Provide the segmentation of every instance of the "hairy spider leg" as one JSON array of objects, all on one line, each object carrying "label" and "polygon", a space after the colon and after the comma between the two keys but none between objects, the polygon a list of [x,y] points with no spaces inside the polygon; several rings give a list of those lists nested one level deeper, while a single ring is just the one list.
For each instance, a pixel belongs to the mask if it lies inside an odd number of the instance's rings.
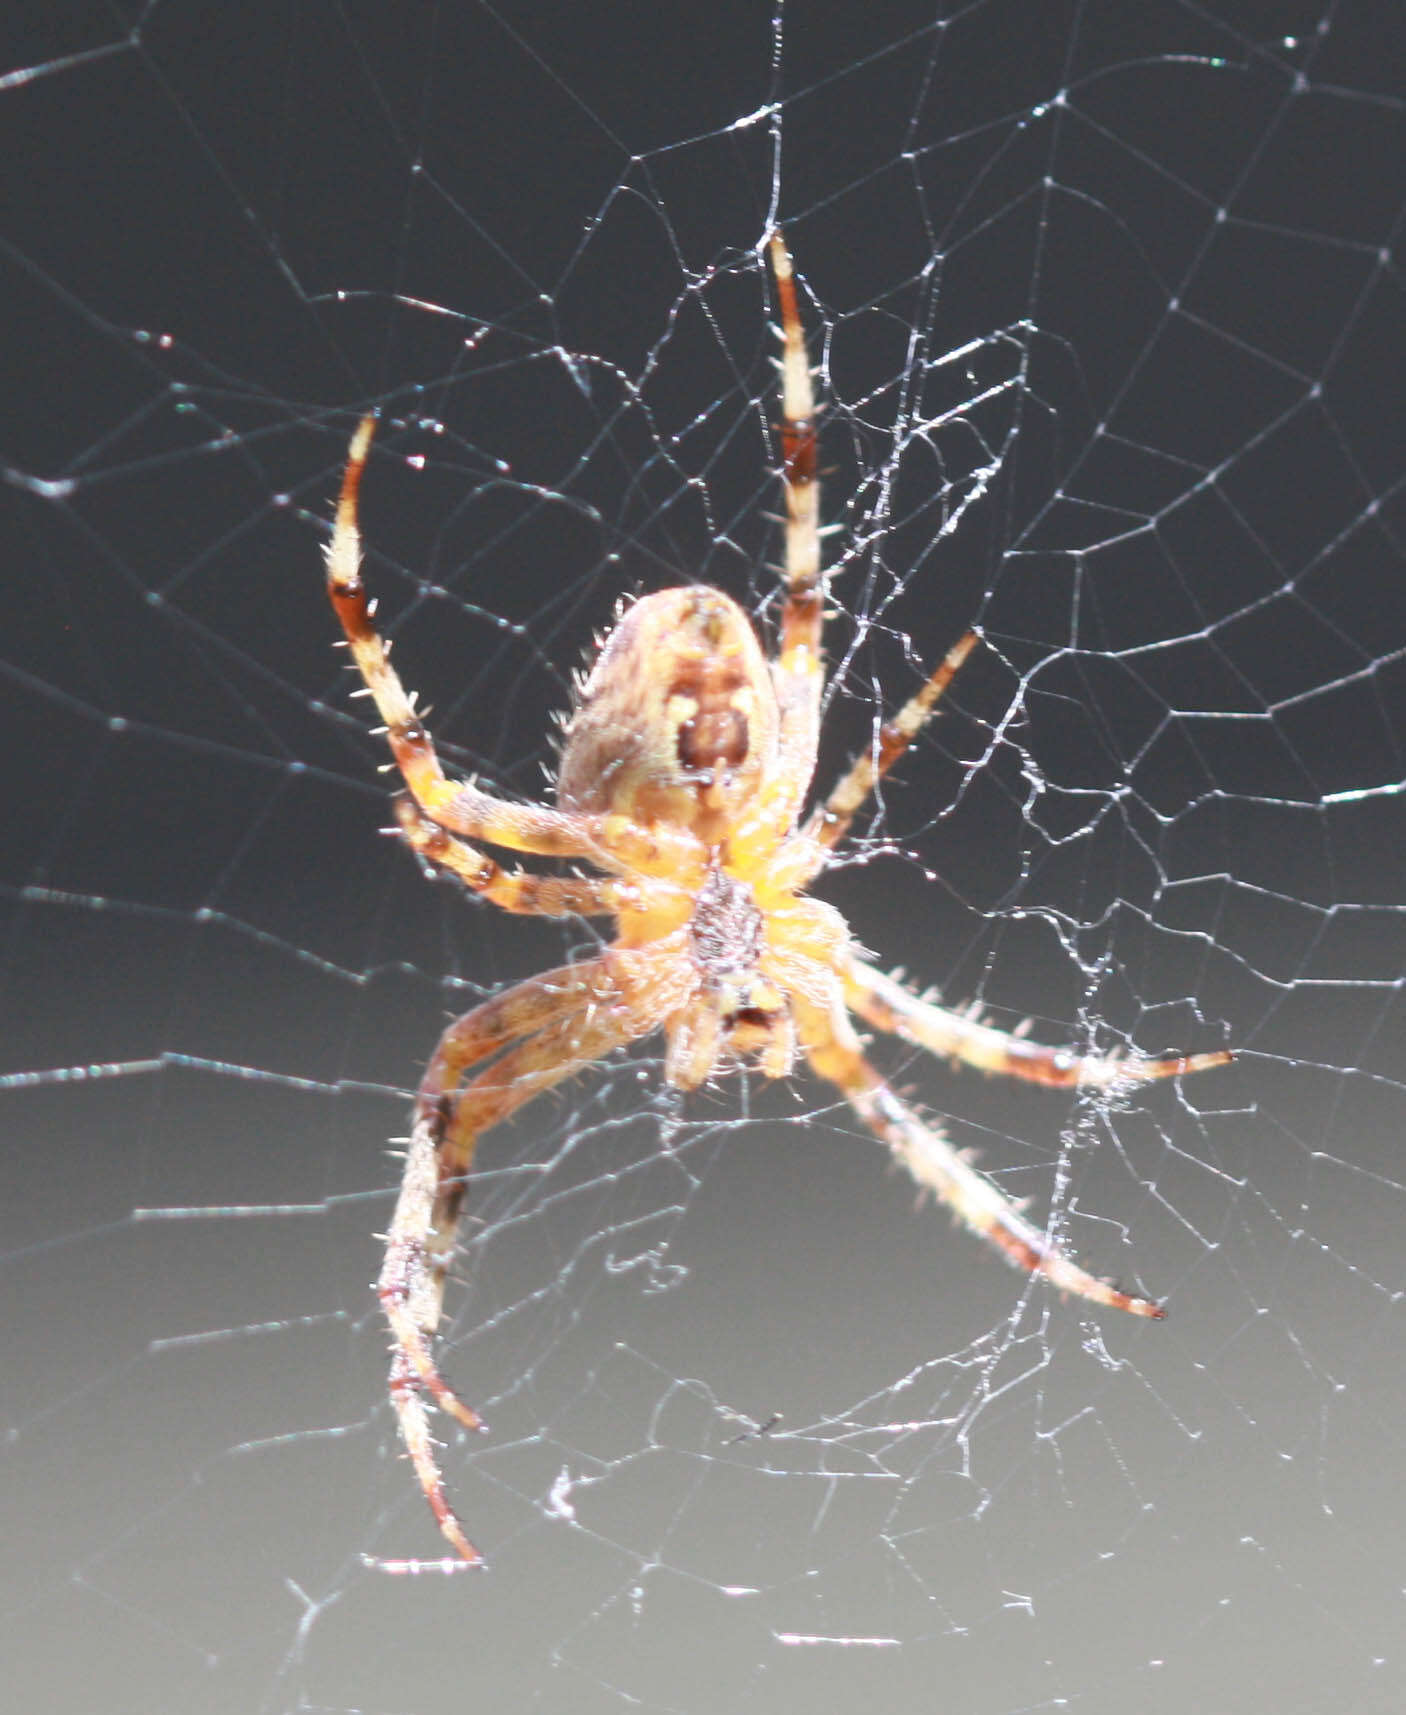
[{"label": "hairy spider leg", "polygon": [[362,550],[358,515],[359,490],[375,427],[374,417],[362,418],[351,440],[326,559],[327,589],[355,663],[385,725],[393,757],[414,798],[426,815],[452,833],[511,849],[549,856],[586,858],[603,869],[626,867],[661,876],[696,854],[693,838],[672,830],[639,828],[622,815],[584,816],[544,806],[510,803],[483,791],[472,782],[456,782],[445,778],[430,735],[388,658],[387,646],[377,632],[361,571]]},{"label": "hairy spider leg", "polygon": [[980,1172],[932,1125],[920,1118],[894,1091],[864,1055],[850,1025],[837,1005],[828,1015],[808,1001],[797,1004],[806,1051],[813,1068],[841,1091],[855,1112],[920,1186],[931,1191],[957,1218],[1023,1270],[1046,1277],[1060,1290],[1142,1317],[1161,1318],[1166,1312],[1155,1302],[1128,1293],[1080,1268],[1050,1235],[1029,1221],[986,1175]]},{"label": "hairy spider leg", "polygon": [[546,876],[503,867],[476,847],[457,839],[424,814],[409,792],[396,795],[393,807],[403,840],[428,864],[451,872],[470,890],[509,913],[552,916],[612,914],[638,897],[639,889],[626,882],[606,878]]},{"label": "hairy spider leg", "polygon": [[[847,836],[855,816],[879,782],[888,774],[935,711],[939,701],[979,640],[977,632],[969,631],[951,648],[923,685],[891,719],[880,725],[873,746],[855,757],[850,767],[822,805],[817,805],[808,819],[804,832],[824,849],[832,848]],[[816,869],[823,863],[823,852],[817,856]]]},{"label": "hairy spider leg", "polygon": [[784,594],[780,628],[780,647],[772,669],[780,709],[779,766],[760,807],[778,836],[794,825],[810,781],[818,748],[823,672],[824,579],[821,571],[820,486],[818,467],[818,419],[804,329],[800,318],[792,260],[782,235],[774,231],[768,245],[780,313],[781,360],[781,396],[778,426],[782,457],[781,474],[785,506]]},{"label": "hairy spider leg", "polygon": [[1103,1088],[1193,1074],[1231,1063],[1234,1056],[1230,1049],[1150,1059],[1136,1054],[1081,1054],[1069,1048],[1053,1048],[1032,1043],[913,994],[901,983],[853,957],[844,978],[845,1003],[868,1024],[940,1056],[992,1074],[1001,1074],[1053,1088]]},{"label": "hairy spider leg", "polygon": [[450,1145],[450,1132],[461,1100],[455,1094],[467,1070],[513,1044],[576,1017],[594,998],[595,985],[606,986],[599,960],[581,966],[561,967],[519,984],[458,1017],[443,1030],[416,1094],[406,1172],[387,1238],[385,1264],[377,1290],[401,1352],[406,1355],[415,1374],[442,1406],[471,1428],[478,1422],[439,1378],[428,1346],[441,1314],[444,1283],[454,1245],[473,1148],[458,1154],[462,1140]]},{"label": "hairy spider leg", "polygon": [[[790,255],[781,233],[773,232],[768,245],[777,291],[783,347],[780,428],[783,486],[786,505],[785,591],[780,652],[774,669],[782,715],[782,763],[776,783],[762,801],[762,816],[750,819],[736,842],[739,848],[761,842],[794,824],[809,786],[818,748],[823,669],[824,580],[821,568],[820,485],[818,466],[818,413]],[[824,805],[811,814],[805,833],[822,846],[799,886],[822,866],[824,852],[845,836],[858,809],[922,727],[979,638],[969,631],[948,653],[921,688],[879,732],[876,748],[857,758]],[[753,831],[756,822],[762,824],[760,842]]]},{"label": "hairy spider leg", "polygon": [[[423,1492],[443,1533],[467,1563],[481,1562],[450,1507],[427,1423],[423,1394],[469,1429],[483,1429],[481,1419],[455,1395],[440,1375],[430,1347],[440,1319],[447,1273],[454,1254],[477,1140],[538,1095],[630,1042],[651,1034],[686,1000],[690,981],[673,944],[627,950],[616,947],[591,960],[557,969],[519,984],[454,1020],[441,1035],[416,1096],[404,1176],[389,1232],[377,1293],[393,1335],[390,1393],[400,1432]],[[459,1088],[467,1070],[496,1054],[492,1062]]]},{"label": "hairy spider leg", "polygon": [[[404,1176],[389,1231],[377,1294],[393,1336],[390,1394],[402,1440],[440,1529],[467,1563],[482,1562],[450,1506],[429,1430],[423,1394],[471,1431],[483,1429],[482,1420],[442,1381],[430,1347],[441,1317],[446,1278],[456,1244],[477,1138],[542,1092],[654,1025],[637,1029],[601,959],[553,971],[518,985],[453,1021],[441,1036],[416,1097]],[[500,1056],[455,1093],[466,1070],[496,1053]]]}]

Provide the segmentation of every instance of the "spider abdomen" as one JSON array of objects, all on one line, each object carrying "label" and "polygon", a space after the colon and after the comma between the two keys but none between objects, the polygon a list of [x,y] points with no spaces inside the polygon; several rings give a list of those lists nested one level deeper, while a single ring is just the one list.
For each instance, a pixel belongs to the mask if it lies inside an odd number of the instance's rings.
[{"label": "spider abdomen", "polygon": [[584,683],[579,704],[569,719],[557,788],[558,805],[574,812],[623,814],[643,826],[664,823],[693,830],[707,847],[720,847],[771,771],[776,754],[779,711],[768,667],[750,618],[728,595],[706,586],[686,586],[645,595],[624,611]]}]

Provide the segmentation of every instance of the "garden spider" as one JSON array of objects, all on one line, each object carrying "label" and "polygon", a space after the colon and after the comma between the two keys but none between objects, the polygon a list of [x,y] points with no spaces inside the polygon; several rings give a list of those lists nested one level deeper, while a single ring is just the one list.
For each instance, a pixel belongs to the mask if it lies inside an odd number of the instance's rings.
[{"label": "garden spider", "polygon": [[[378,708],[407,791],[395,801],[401,835],[419,856],[510,913],[613,916],[617,936],[594,957],[521,982],[457,1018],[444,1030],[417,1091],[401,1189],[388,1234],[377,1294],[391,1330],[390,1397],[404,1445],[440,1529],[464,1564],[482,1563],[451,1507],[428,1427],[427,1399],[470,1430],[484,1427],[441,1378],[432,1350],[477,1138],[542,1092],[623,1046],[662,1030],[665,1080],[677,1090],[694,1090],[718,1070],[753,1061],[769,1079],[788,1075],[798,1054],[835,1087],[914,1179],[1011,1261],[1073,1294],[1147,1318],[1164,1311],[1086,1272],[904,1101],[867,1059],[848,1015],[944,1058],[1053,1087],[1108,1087],[1225,1065],[1228,1051],[1158,1059],[1089,1055],[1038,1046],[919,997],[860,957],[838,910],[805,895],[869,795],[923,726],[978,639],[968,631],[827,797],[801,820],[817,754],[823,673],[816,407],[790,256],[779,233],[768,240],[782,337],[780,436],[786,520],[779,654],[768,662],[749,617],[729,596],[702,584],[671,588],[636,599],[605,640],[566,726],[554,807],[509,802],[443,774],[432,740],[387,657],[362,580],[357,496],[375,424],[366,417],[352,438],[327,558],[327,588],[357,668]],[[468,841],[591,865],[600,875],[563,877],[504,868]]]}]

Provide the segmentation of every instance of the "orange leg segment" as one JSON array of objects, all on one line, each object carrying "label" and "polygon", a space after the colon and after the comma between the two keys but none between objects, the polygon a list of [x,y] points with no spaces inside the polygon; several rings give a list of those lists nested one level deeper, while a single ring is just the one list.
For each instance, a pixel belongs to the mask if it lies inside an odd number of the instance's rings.
[{"label": "orange leg segment", "polygon": [[396,795],[394,810],[404,841],[424,860],[455,875],[469,890],[509,913],[552,916],[612,914],[637,901],[642,889],[630,883],[602,878],[558,877],[533,874],[519,869],[507,870],[475,847],[457,839],[424,814],[409,793]]},{"label": "orange leg segment", "polygon": [[918,692],[914,694],[895,716],[880,727],[874,747],[856,757],[847,773],[836,785],[823,805],[815,807],[805,832],[828,850],[847,835],[855,816],[879,781],[886,776],[933,714],[939,701],[979,640],[978,633],[969,631],[952,647]]},{"label": "orange leg segment", "polygon": [[[463,1560],[474,1565],[482,1559],[465,1535],[448,1502],[428,1426],[424,1394],[469,1430],[483,1428],[477,1414],[461,1402],[440,1376],[430,1347],[440,1319],[446,1276],[455,1246],[477,1137],[538,1094],[628,1038],[629,1031],[608,1008],[617,997],[600,960],[546,974],[519,985],[457,1019],[443,1033],[417,1094],[405,1169],[387,1240],[377,1293],[392,1333],[391,1398],[404,1444],[440,1528]],[[508,1048],[456,1097],[456,1088],[468,1068]]]},{"label": "orange leg segment", "polygon": [[[447,1274],[453,1256],[477,1139],[540,1094],[627,1043],[649,1034],[663,1022],[664,1010],[678,1005],[677,982],[658,981],[655,953],[616,952],[521,983],[451,1023],[440,1039],[416,1097],[404,1176],[389,1232],[377,1294],[392,1332],[391,1399],[404,1445],[440,1529],[465,1564],[482,1563],[449,1503],[428,1425],[425,1396],[469,1430],[483,1427],[478,1415],[460,1401],[440,1375],[430,1346],[439,1323]],[[497,1055],[461,1088],[466,1071]]]},{"label": "orange leg segment", "polygon": [[1033,1043],[914,995],[900,982],[856,960],[851,960],[844,983],[846,1005],[867,1023],[950,1060],[966,1064],[991,1074],[1003,1074],[1052,1088],[1103,1088],[1192,1074],[1228,1064],[1234,1055],[1228,1050],[1154,1058],[1131,1055],[1082,1055],[1068,1048],[1052,1048]]},{"label": "orange leg segment", "polygon": [[1166,1312],[1153,1301],[1129,1293],[1089,1273],[1073,1261],[1047,1232],[1030,1222],[1010,1200],[935,1128],[906,1105],[865,1057],[846,1020],[834,1015],[826,1018],[807,1007],[802,1025],[813,1069],[840,1089],[856,1113],[921,1187],[932,1192],[966,1226],[1003,1253],[1015,1266],[1045,1277],[1062,1290],[1141,1317],[1161,1318]]},{"label": "orange leg segment", "polygon": [[820,486],[818,467],[818,416],[790,254],[779,231],[769,238],[769,255],[778,298],[782,344],[780,434],[786,522],[784,565],[785,591],[782,611],[780,648],[774,671],[782,719],[781,743],[786,765],[783,771],[789,790],[779,795],[777,809],[781,826],[789,826],[798,811],[813,768],[817,749],[823,672],[822,640],[825,594],[821,565]]}]

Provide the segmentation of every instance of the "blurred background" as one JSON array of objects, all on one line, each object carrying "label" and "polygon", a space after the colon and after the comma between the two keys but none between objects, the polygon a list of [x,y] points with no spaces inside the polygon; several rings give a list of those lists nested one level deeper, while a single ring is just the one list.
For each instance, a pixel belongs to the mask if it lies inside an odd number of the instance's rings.
[{"label": "blurred background", "polygon": [[[0,644],[8,812],[0,829],[6,1526],[0,1646],[17,1700],[56,1711],[529,1709],[547,1711],[1031,1710],[1395,1710],[1402,1599],[1403,837],[1403,27],[1384,12],[1311,4],[899,3],[844,9],[317,5],[242,9],[169,1],[34,13],[5,49],[4,626]],[[1042,1041],[1148,1052],[1237,1047],[1235,1066],[1110,1103],[994,1083],[876,1043],[884,1067],[1087,1265],[1167,1302],[1160,1325],[1059,1301],[915,1197],[826,1088],[731,1077],[683,1103],[666,1096],[652,1043],[537,1104],[482,1146],[442,1365],[492,1433],[444,1447],[445,1473],[489,1573],[391,1577],[374,1562],[441,1555],[384,1400],[385,1336],[372,1295],[409,1097],[445,1018],[524,974],[593,951],[595,927],[503,918],[428,880],[389,838],[383,749],[337,655],[319,565],[348,435],[363,410],[382,414],[362,502],[379,615],[453,765],[516,797],[549,793],[554,712],[622,596],[701,578],[775,620],[774,308],[761,247],[778,220],[793,247],[822,400],[832,609],[823,786],[967,625],[986,641],[820,891],[883,964]]]}]

